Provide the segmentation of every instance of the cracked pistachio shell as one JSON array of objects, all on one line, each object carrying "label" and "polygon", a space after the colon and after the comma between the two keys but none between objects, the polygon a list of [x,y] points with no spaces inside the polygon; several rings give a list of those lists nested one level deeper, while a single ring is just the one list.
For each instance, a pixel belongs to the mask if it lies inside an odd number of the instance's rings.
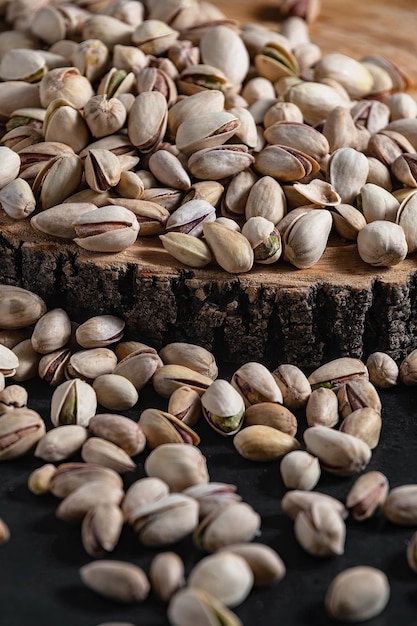
[{"label": "cracked pistachio shell", "polygon": [[325,136],[313,127],[303,123],[288,121],[279,121],[267,127],[264,133],[266,141],[270,144],[276,144],[298,150],[309,155],[318,161],[320,161],[329,154],[329,145]]},{"label": "cracked pistachio shell", "polygon": [[223,435],[234,435],[241,427],[243,422],[245,410],[245,405],[241,396],[232,386],[228,381],[221,379],[216,379],[204,393],[201,397],[201,403],[203,414],[210,426],[217,432]]},{"label": "cracked pistachio shell", "polygon": [[171,364],[160,366],[155,372],[152,379],[152,383],[156,392],[163,397],[168,398],[178,388],[185,385],[195,390],[201,396],[210,386],[213,382],[212,378],[183,365]]},{"label": "cracked pistachio shell", "polygon": [[96,411],[97,401],[95,392],[91,385],[79,379],[73,379],[60,384],[54,391],[51,400],[50,416],[53,426],[59,426],[69,424],[77,424],[83,426],[87,426],[89,421]]},{"label": "cracked pistachio shell", "polygon": [[220,623],[226,626],[243,626],[238,617],[223,605],[215,598],[203,590],[188,587],[177,592],[172,598],[168,608],[168,618],[172,626],[193,626],[197,623],[201,626],[215,626]]},{"label": "cracked pistachio shell", "polygon": [[199,394],[194,390],[186,386],[182,386],[172,393],[168,401],[168,412],[175,416],[189,426],[195,425],[198,421],[201,415],[201,402]]},{"label": "cracked pistachio shell", "polygon": [[320,557],[340,555],[344,553],[344,548],[346,533],[346,529],[345,522],[337,511],[333,507],[321,502],[317,501],[312,504],[310,509],[299,512],[295,518],[294,527],[294,532],[298,542],[309,554]]},{"label": "cracked pistachio shell", "polygon": [[125,377],[114,373],[114,371],[107,374],[102,374],[96,377],[92,384],[97,396],[97,400],[100,405],[110,410],[121,411],[131,408],[138,402],[138,393],[132,382]]},{"label": "cracked pistachio shell", "polygon": [[179,232],[170,232],[159,236],[160,241],[167,252],[178,261],[190,267],[197,268],[205,267],[213,261],[211,251],[205,241],[187,233]]},{"label": "cracked pistachio shell", "polygon": [[163,546],[178,542],[183,539],[195,529],[198,523],[198,505],[197,501],[190,497],[179,493],[172,493],[160,499],[149,503],[137,509],[132,513],[134,529],[138,536],[139,541],[146,546]]},{"label": "cracked pistachio shell", "polygon": [[223,144],[234,135],[240,126],[239,120],[232,114],[226,111],[214,112],[188,117],[179,125],[176,134],[176,145],[179,151],[188,156],[197,151],[206,148],[218,146]]},{"label": "cracked pistachio shell", "polygon": [[[1,344],[0,345],[0,372],[4,378],[14,376],[19,365],[19,360],[18,355],[14,351],[16,348],[16,346],[12,350]],[[22,341],[16,345],[21,345]]]},{"label": "cracked pistachio shell", "polygon": [[148,350],[142,351],[140,348],[123,357],[114,370],[113,373],[124,377],[132,383],[137,391],[140,391],[152,378],[157,371],[163,364],[159,356],[154,352]]},{"label": "cracked pistachio shell", "polygon": [[282,393],[284,406],[291,410],[297,409],[305,406],[311,393],[311,388],[307,378],[300,368],[291,364],[284,363],[277,367],[272,373],[275,380]]},{"label": "cracked pistachio shell", "polygon": [[34,453],[35,456],[47,461],[55,463],[66,459],[70,457],[80,450],[87,438],[87,431],[85,427],[73,424],[61,426],[58,428],[52,429],[45,433],[36,446]]},{"label": "cracked pistachio shell", "polygon": [[232,608],[242,603],[249,594],[253,586],[253,575],[252,571],[244,558],[231,552],[222,551],[207,556],[202,559],[194,566],[189,575],[188,580],[189,587],[202,589],[215,597],[226,606]]},{"label": "cracked pistachio shell", "polygon": [[107,191],[119,183],[121,174],[121,165],[117,156],[109,150],[103,149],[89,149],[84,162],[84,168],[85,178],[87,183],[93,191],[99,192]]},{"label": "cracked pistachio shell", "polygon": [[149,574],[153,590],[161,601],[168,602],[175,593],[180,589],[185,586],[184,563],[179,555],[174,552],[161,552],[154,557],[151,562]]},{"label": "cracked pistachio shell", "polygon": [[225,99],[224,95],[221,91],[215,90],[204,90],[189,96],[177,102],[169,109],[168,116],[168,127],[171,137],[175,138],[179,126],[191,116],[206,115],[209,113],[223,112]]},{"label": "cracked pistachio shell", "polygon": [[206,484],[209,480],[208,470],[205,457],[197,447],[193,446],[185,446],[182,444],[162,444],[153,450],[147,458],[144,465],[145,471],[148,476],[159,478],[167,483],[171,491],[182,491],[188,487],[198,484]]},{"label": "cracked pistachio shell", "polygon": [[352,435],[323,426],[314,426],[306,429],[304,433],[304,439],[308,451],[319,458],[322,468],[326,471],[341,476],[349,476],[364,470],[371,458],[372,452],[368,445],[363,441]]},{"label": "cracked pistachio shell", "polygon": [[171,214],[166,223],[166,230],[172,232],[183,232],[199,238],[203,233],[203,227],[206,222],[213,222],[216,218],[215,208],[211,204],[204,200],[191,200],[180,206]]},{"label": "cracked pistachio shell", "polygon": [[358,233],[366,224],[366,220],[363,214],[359,210],[348,204],[340,204],[337,206],[331,208],[331,211],[333,219],[334,227],[339,236],[347,240],[356,241]]},{"label": "cracked pistachio shell", "polygon": [[140,48],[145,54],[158,56],[166,52],[173,43],[178,39],[179,33],[173,29],[163,21],[155,19],[149,19],[144,21],[135,28],[132,34],[132,42]]},{"label": "cracked pistachio shell", "polygon": [[253,265],[254,259],[254,254],[250,242],[241,233],[231,230],[223,225],[216,222],[205,222],[203,225],[203,233],[217,263],[226,271],[230,273],[242,273],[250,271]]},{"label": "cracked pistachio shell", "polygon": [[31,226],[36,230],[51,236],[68,239],[72,239],[76,237],[76,233],[72,224],[81,215],[96,209],[96,205],[90,202],[70,202],[56,205],[42,211],[33,216],[30,221]]},{"label": "cracked pistachio shell", "polygon": [[326,593],[325,600],[325,607],[328,614],[333,618],[344,622],[357,623],[371,619],[379,615],[385,608],[389,601],[390,595],[390,586],[386,575],[379,569],[367,566],[357,566],[343,570],[333,579]]},{"label": "cracked pistachio shell", "polygon": [[146,504],[164,497],[169,494],[169,488],[167,484],[159,478],[153,477],[145,477],[137,480],[130,485],[122,502],[121,508],[128,523],[133,524],[135,511]]},{"label": "cracked pistachio shell", "polygon": [[0,78],[2,81],[15,80],[20,80],[31,83],[39,81],[47,70],[46,63],[43,55],[36,51],[25,48],[15,48],[7,51],[2,57],[0,64]]},{"label": "cracked pistachio shell", "polygon": [[116,316],[110,315],[99,315],[91,317],[77,327],[76,332],[76,339],[79,345],[85,348],[103,347],[118,342],[122,338],[125,325],[124,320]]},{"label": "cracked pistachio shell", "polygon": [[42,209],[48,209],[63,202],[67,197],[76,192],[81,182],[83,173],[83,165],[81,159],[78,155],[64,152],[62,155],[58,155],[42,166],[35,179],[32,187],[35,197],[39,197],[39,202]]},{"label": "cracked pistachio shell", "polygon": [[38,413],[30,409],[23,407],[4,413],[0,419],[0,461],[10,460],[22,457],[31,451],[43,436],[46,430],[44,421]]},{"label": "cracked pistachio shell", "polygon": [[139,425],[145,434],[147,446],[154,449],[159,445],[166,443],[172,443],[196,445],[200,444],[200,438],[189,426],[173,415],[159,409],[153,408],[148,408],[142,411],[139,421]]},{"label": "cracked pistachio shell", "polygon": [[313,490],[321,476],[321,471],[318,458],[302,450],[293,450],[283,457],[280,464],[280,472],[284,485],[289,489]]},{"label": "cracked pistachio shell", "polygon": [[205,516],[193,533],[193,541],[196,546],[208,552],[214,552],[224,547],[237,542],[246,542],[250,541],[258,534],[261,522],[261,518],[249,504],[242,502],[230,502],[222,506],[217,507],[209,514]]},{"label": "cracked pistachio shell", "polygon": [[122,511],[117,504],[110,502],[100,502],[90,509],[82,521],[81,536],[83,547],[90,556],[95,557],[101,556],[107,552],[113,551],[119,540],[123,525],[124,520]]},{"label": "cracked pistachio shell", "polygon": [[276,262],[280,257],[282,252],[281,237],[280,233],[275,227],[274,223],[261,216],[250,217],[243,226],[241,232],[249,241],[253,249],[255,262],[266,264],[270,264]]},{"label": "cracked pistachio shell", "polygon": [[79,246],[87,250],[109,253],[114,252],[120,252],[134,244],[137,238],[140,226],[135,214],[129,210],[121,206],[113,205],[107,205],[93,211],[85,213],[80,216],[72,223],[77,236],[74,240]]},{"label": "cracked pistachio shell", "polygon": [[79,570],[81,579],[85,585],[100,595],[115,601],[125,604],[141,602],[147,597],[150,590],[150,584],[145,573],[140,567],[128,562],[112,560],[96,560],[85,565]]},{"label": "cracked pistachio shell", "polygon": [[319,163],[311,156],[301,151],[281,145],[274,144],[265,146],[256,156],[254,166],[259,173],[275,178],[281,183],[286,183],[297,181],[311,175],[315,175],[320,169]]},{"label": "cracked pistachio shell", "polygon": [[319,387],[326,387],[330,388],[337,387],[352,379],[359,378],[369,379],[369,374],[367,368],[364,362],[359,359],[348,357],[342,357],[332,360],[319,367],[312,372],[308,378],[308,380],[313,390]]},{"label": "cracked pistachio shell", "polygon": [[0,327],[3,329],[17,329],[24,328],[33,324],[46,313],[47,309],[46,305],[42,298],[31,291],[10,285],[0,285]]},{"label": "cracked pistachio shell", "polygon": [[288,261],[297,268],[304,269],[314,266],[319,260],[324,253],[333,223],[332,216],[330,212],[324,209],[314,209],[295,218],[291,224],[287,227],[283,236],[284,260]]},{"label": "cracked pistachio shell", "polygon": [[202,519],[216,508],[224,505],[230,502],[240,502],[242,499],[240,495],[236,493],[237,487],[234,485],[216,482],[211,482],[201,485],[195,485],[185,489],[183,493],[196,499],[199,504],[199,517]]},{"label": "cracked pistachio shell", "polygon": [[79,378],[87,382],[92,383],[94,379],[103,374],[107,374],[112,373],[117,363],[117,358],[114,352],[108,348],[101,347],[97,348],[92,348],[75,352],[71,355],[67,363],[65,371],[67,378]]},{"label": "cracked pistachio shell", "polygon": [[263,365],[257,362],[248,362],[243,365],[234,372],[231,381],[232,386],[238,391],[244,400],[246,407],[262,402],[276,402],[282,404],[282,394],[271,372]]},{"label": "cracked pistachio shell", "polygon": [[354,483],[346,497],[346,507],[351,510],[352,515],[358,522],[369,518],[375,514],[377,510],[383,506],[389,491],[389,483],[387,477],[379,471],[370,471],[361,475]]},{"label": "cracked pistachio shell", "polygon": [[182,365],[187,367],[213,379],[214,380],[218,374],[218,369],[214,355],[210,351],[203,347],[196,344],[183,342],[172,342],[164,346],[158,353],[164,364],[173,364]]},{"label": "cracked pistachio shell", "polygon": [[355,410],[366,407],[370,407],[380,414],[381,412],[381,401],[378,392],[369,380],[361,379],[348,381],[337,389],[337,395],[339,406],[339,410],[343,418],[345,418]]}]

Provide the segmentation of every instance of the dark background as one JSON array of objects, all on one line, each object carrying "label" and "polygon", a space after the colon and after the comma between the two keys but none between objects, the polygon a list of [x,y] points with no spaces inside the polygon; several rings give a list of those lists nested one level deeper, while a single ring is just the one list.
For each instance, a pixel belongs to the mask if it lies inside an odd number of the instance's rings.
[{"label": "dark background", "polygon": [[[236,484],[239,494],[262,515],[261,535],[255,539],[271,546],[280,554],[288,570],[284,579],[270,587],[254,589],[246,600],[234,610],[246,626],[261,625],[325,626],[334,623],[324,612],[324,596],[333,577],[347,567],[363,564],[381,568],[388,576],[391,587],[391,599],[383,614],[366,623],[370,626],[417,625],[417,574],[408,567],[405,554],[407,543],[416,528],[393,526],[380,513],[368,521],[359,523],[349,517],[347,521],[347,535],[344,555],[331,558],[311,557],[297,544],[293,532],[293,522],[281,512],[280,500],[285,491],[279,472],[279,461],[261,464],[244,460],[235,451],[231,438],[220,437],[202,418],[196,427],[202,439],[201,450],[206,455],[211,480]],[[98,596],[81,583],[78,568],[91,561],[81,545],[80,525],[64,522],[54,517],[58,500],[51,495],[35,496],[27,489],[27,479],[31,471],[44,463],[30,454],[21,460],[0,463],[0,515],[10,527],[11,539],[0,547],[0,626],[93,626],[108,621],[122,621],[144,626],[167,626],[166,607],[151,594],[143,603],[125,606]],[[375,449],[367,470],[375,469],[385,473],[392,487],[407,483],[417,483],[417,439],[416,388],[403,386],[381,391],[383,426],[379,446]],[[148,573],[151,560],[158,551],[142,547],[130,527],[125,526],[119,544],[109,558],[127,560],[140,566]],[[39,411],[50,428],[49,412],[52,389],[38,379],[26,384],[29,394],[29,407]],[[316,489],[344,500],[356,477],[340,478],[323,473]],[[184,559],[187,574],[204,553],[193,546],[191,538],[163,549],[176,550]],[[151,406],[166,408],[166,401],[157,397],[150,386],[141,392],[138,406],[124,414],[136,420],[144,408]],[[124,477],[126,487],[145,474],[143,465],[148,449],[135,458],[137,469]],[[304,411],[298,411],[299,425],[297,437],[301,442],[305,423]],[[229,379],[234,369],[230,365],[220,368],[220,376]]]}]

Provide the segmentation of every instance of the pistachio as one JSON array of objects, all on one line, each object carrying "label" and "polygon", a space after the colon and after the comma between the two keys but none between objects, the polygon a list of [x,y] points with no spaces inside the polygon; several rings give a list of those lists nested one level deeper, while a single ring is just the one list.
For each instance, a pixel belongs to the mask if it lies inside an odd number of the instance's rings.
[{"label": "pistachio", "polygon": [[77,424],[83,426],[87,426],[90,419],[95,414],[97,402],[96,395],[94,389],[86,382],[78,378],[61,383],[54,391],[51,400],[50,416],[54,426],[59,426],[69,424]]},{"label": "pistachio", "polygon": [[133,524],[134,512],[141,507],[153,501],[163,498],[168,495],[169,491],[168,485],[160,479],[155,477],[145,477],[137,480],[131,484],[126,493],[121,506],[126,520],[131,524]]},{"label": "pistachio", "polygon": [[370,407],[364,407],[353,411],[345,418],[340,426],[340,431],[350,434],[364,441],[373,450],[378,444],[382,425],[382,421],[380,412]]},{"label": "pistachio", "polygon": [[23,408],[27,406],[28,394],[27,390],[23,386],[19,385],[9,385],[0,391],[0,416],[7,411],[11,411],[15,409]]},{"label": "pistachio", "polygon": [[378,616],[384,609],[389,601],[390,593],[389,581],[386,576],[381,570],[367,566],[357,566],[344,570],[335,577],[328,588],[325,599],[325,606],[328,613],[334,619],[351,622],[362,622]]},{"label": "pistachio", "polygon": [[204,222],[203,227],[203,234],[218,264],[229,273],[240,273],[247,272],[252,268],[254,260],[254,253],[248,240],[239,232],[232,231],[223,225],[216,222]]},{"label": "pistachio", "polygon": [[[368,407],[374,409],[377,413],[381,414],[381,402],[377,391],[370,381],[363,379],[350,380],[336,390],[340,413],[344,419],[354,411],[361,408]],[[374,422],[374,425],[378,431],[377,423]]]},{"label": "pistachio", "polygon": [[188,426],[175,416],[161,410],[149,408],[142,411],[138,424],[141,428],[146,438],[147,445],[151,448],[155,448],[161,444],[172,443],[180,444],[184,443],[192,445],[198,445],[200,441],[199,436]]},{"label": "pistachio", "polygon": [[282,457],[291,451],[299,448],[299,442],[293,437],[275,428],[263,425],[252,425],[245,428],[235,435],[233,442],[235,447],[240,455],[246,459],[261,462],[268,461],[272,461]]},{"label": "pistachio", "polygon": [[214,380],[208,376],[201,374],[190,368],[182,365],[167,364],[160,367],[155,371],[152,380],[153,386],[157,393],[163,397],[169,398],[172,393],[178,388],[184,385],[191,387],[201,395],[207,390]]},{"label": "pistachio", "polygon": [[407,545],[406,552],[406,556],[407,562],[410,568],[415,572],[417,571],[417,551],[416,547],[417,535],[416,531],[411,537]]},{"label": "pistachio", "polygon": [[313,456],[307,452],[302,450],[294,450],[287,453],[282,459],[280,465],[280,473],[285,486],[290,489],[313,490],[320,478],[321,472],[318,458]]},{"label": "pistachio", "polygon": [[113,470],[102,465],[81,462],[61,463],[56,469],[50,481],[50,490],[53,495],[60,498],[64,498],[81,486],[86,484],[102,482],[109,487],[121,489],[123,485],[121,477],[118,473]]},{"label": "pistachio", "polygon": [[233,435],[239,430],[243,423],[245,409],[244,402],[241,396],[228,381],[221,379],[216,379],[201,396],[201,405],[204,416],[212,428],[223,435]]},{"label": "pistachio", "polygon": [[300,511],[311,509],[313,503],[322,502],[328,506],[332,506],[337,511],[340,516],[344,519],[348,516],[348,512],[342,502],[331,496],[317,491],[294,490],[286,492],[281,501],[281,506],[284,513],[294,520]]},{"label": "pistachio", "polygon": [[71,322],[69,317],[64,309],[59,308],[52,309],[44,314],[36,323],[31,336],[31,342],[34,349],[41,354],[46,354],[63,347],[69,341],[71,334]]},{"label": "pistachio", "polygon": [[105,408],[112,410],[119,411],[133,407],[138,402],[138,393],[132,382],[123,376],[113,373],[97,375],[92,384],[93,388],[96,393],[98,403]]},{"label": "pistachio", "polygon": [[[85,516],[92,507],[102,502],[119,504],[124,496],[124,492],[122,488],[111,485],[101,480],[97,481],[93,480],[81,485],[65,497],[60,503],[56,510],[56,516],[62,520],[72,522],[82,521]],[[52,481],[51,488],[54,485]]]},{"label": "pistachio", "polygon": [[152,559],[149,575],[153,590],[159,598],[164,602],[168,602],[177,591],[185,585],[184,568],[184,564],[181,558],[175,552],[161,552]]},{"label": "pistachio", "polygon": [[359,231],[357,241],[359,254],[363,261],[375,267],[389,267],[394,266],[401,262],[406,257],[408,250],[405,234],[400,225],[384,220],[376,220],[366,226]]},{"label": "pistachio", "polygon": [[144,465],[146,473],[150,477],[154,477],[159,478],[167,483],[171,491],[182,491],[191,485],[207,483],[209,479],[205,456],[194,446],[185,446],[181,444],[170,443],[160,445],[152,451],[147,458]]},{"label": "pistachio", "polygon": [[168,401],[168,412],[190,426],[195,425],[199,420],[201,413],[201,403],[199,394],[190,387],[184,386],[174,391],[171,395]]},{"label": "pistachio", "polygon": [[333,221],[329,211],[322,209],[317,209],[298,215],[288,227],[283,235],[284,259],[290,262],[296,267],[300,269],[305,269],[311,267],[316,264],[321,257],[326,247]]},{"label": "pistachio", "polygon": [[373,352],[368,358],[366,364],[369,374],[370,381],[377,387],[382,388],[386,388],[394,386],[398,384],[399,376],[399,368],[393,359],[387,354],[383,352]]},{"label": "pistachio", "polygon": [[256,425],[256,424],[265,425],[276,429],[294,437],[297,431],[298,425],[296,416],[284,406],[273,402],[261,402],[250,406],[246,409],[244,419],[245,426]]},{"label": "pistachio", "polygon": [[174,626],[193,626],[197,621],[202,626],[211,626],[216,620],[219,624],[222,622],[228,626],[242,626],[242,623],[237,616],[220,603],[217,599],[200,589],[194,589],[190,587],[186,588],[177,592],[172,598],[168,608],[168,616],[170,623]]},{"label": "pistachio", "polygon": [[80,570],[80,575],[84,584],[100,595],[122,603],[133,603],[143,601],[148,595],[150,589],[150,585],[146,575],[141,568],[131,563],[113,560],[102,560],[100,561],[95,561],[83,566]]},{"label": "pistachio", "polygon": [[314,426],[308,428],[304,433],[304,440],[307,446],[308,451],[315,455],[319,458],[322,468],[327,471],[336,475],[347,476],[354,474],[364,469],[371,459],[371,450],[365,442],[352,435],[323,426]]},{"label": "pistachio", "polygon": [[8,526],[5,521],[1,518],[0,519],[0,545],[4,544],[5,543],[9,540],[10,536],[10,531]]},{"label": "pistachio", "polygon": [[242,603],[251,591],[253,584],[253,576],[252,571],[244,558],[236,554],[226,551],[221,551],[205,557],[197,563],[191,571],[189,576],[188,583],[191,588],[195,588],[202,589],[215,597],[226,606],[232,608]]},{"label": "pistachio", "polygon": [[375,514],[377,510],[383,506],[389,491],[389,485],[387,477],[379,471],[370,471],[361,475],[355,482],[346,497],[346,507],[351,510],[353,517],[358,521],[362,521],[369,518]]},{"label": "pistachio", "polygon": [[51,481],[56,472],[56,466],[50,463],[47,463],[37,468],[29,475],[28,480],[28,487],[30,491],[36,495],[41,495],[49,493],[50,489]]},{"label": "pistachio", "polygon": [[382,507],[383,512],[387,519],[394,524],[405,526],[414,526],[417,522],[417,512],[416,501],[417,485],[413,484],[408,484],[394,488],[390,490]]},{"label": "pistachio", "polygon": [[321,502],[317,501],[312,503],[311,508],[307,510],[300,511],[295,518],[294,529],[295,535],[299,543],[306,551],[314,556],[330,556],[343,554],[346,534],[346,526],[340,514],[333,507]]},{"label": "pistachio", "polygon": [[172,257],[184,264],[191,267],[198,268],[207,266],[212,260],[212,255],[210,249],[204,241],[186,233],[180,232],[170,232],[159,236],[163,246]]},{"label": "pistachio", "polygon": [[307,378],[303,372],[297,366],[283,363],[271,372],[275,380],[282,393],[284,406],[291,410],[300,408],[306,405],[311,393],[311,388]]},{"label": "pistachio", "polygon": [[125,473],[134,470],[136,465],[125,451],[118,445],[108,440],[97,437],[89,437],[83,445],[81,451],[81,456],[84,461],[88,463],[100,464],[115,470],[120,473]]},{"label": "pistachio", "polygon": [[67,459],[81,449],[88,436],[86,429],[82,426],[74,424],[70,424],[53,429],[44,434],[37,444],[34,452],[35,456],[54,463]]},{"label": "pistachio", "polygon": [[90,250],[100,252],[119,252],[132,245],[136,240],[140,227],[136,216],[130,211],[121,206],[113,205],[101,206],[99,210],[91,211],[83,214],[74,220],[73,225],[77,237],[73,239],[80,247]]},{"label": "pistachio", "polygon": [[259,402],[273,402],[282,403],[282,394],[271,372],[263,365],[257,362],[248,362],[243,365],[234,372],[231,381],[232,386],[239,392],[244,400],[246,408]]},{"label": "pistachio", "polygon": [[204,518],[193,534],[193,540],[196,545],[208,552],[212,552],[229,545],[238,542],[243,542],[252,540],[259,533],[260,521],[260,517],[249,504],[241,502],[231,502],[215,509]]},{"label": "pistachio", "polygon": [[324,387],[333,388],[344,384],[349,380],[360,378],[368,379],[369,375],[366,366],[361,360],[350,357],[341,357],[330,361],[321,366],[312,372],[308,378],[308,380],[313,390],[319,387]]},{"label": "pistachio", "polygon": [[202,520],[206,515],[210,514],[213,510],[230,502],[240,502],[241,498],[236,492],[236,485],[214,482],[210,482],[206,484],[199,484],[191,486],[185,489],[183,493],[197,500],[199,504],[199,516]]},{"label": "pistachio", "polygon": [[88,432],[90,436],[97,437],[108,440],[121,448],[130,456],[134,456],[143,451],[146,443],[145,435],[138,423],[128,418],[121,415],[104,413],[94,415],[90,420],[88,426]]},{"label": "pistachio", "polygon": [[0,461],[15,459],[25,455],[32,450],[45,433],[45,423],[38,413],[30,409],[22,408],[13,410],[3,414],[0,419]]},{"label": "pistachio", "polygon": [[265,544],[257,543],[235,543],[220,549],[240,556],[245,559],[252,571],[253,577],[253,582],[254,586],[263,586],[270,585],[281,580],[285,576],[286,570],[285,566],[280,556],[271,548]]},{"label": "pistachio", "polygon": [[109,502],[100,502],[91,508],[84,517],[81,530],[81,535],[83,546],[86,551],[90,556],[95,557],[101,556],[106,552],[111,552],[117,544],[123,527],[123,512],[117,504]]},{"label": "pistachio", "polygon": [[123,336],[123,332],[125,325],[125,321],[115,315],[98,315],[89,318],[87,321],[79,325],[76,330],[76,341],[84,348],[91,348],[108,346],[119,341]]},{"label": "pistachio", "polygon": [[3,329],[17,329],[25,327],[35,323],[47,310],[45,302],[36,294],[28,290],[10,285],[6,285],[2,284],[0,288],[0,327]]}]

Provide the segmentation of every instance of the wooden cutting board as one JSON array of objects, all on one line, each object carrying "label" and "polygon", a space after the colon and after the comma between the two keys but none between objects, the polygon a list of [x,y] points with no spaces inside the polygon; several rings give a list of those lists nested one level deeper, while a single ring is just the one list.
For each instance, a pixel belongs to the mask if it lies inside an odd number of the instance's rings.
[{"label": "wooden cutting board", "polygon": [[[365,357],[374,350],[385,350],[398,360],[417,345],[417,286],[416,255],[412,255],[395,268],[375,270],[361,261],[355,245],[333,239],[318,264],[307,270],[298,270],[282,261],[273,266],[257,266],[249,274],[229,275],[214,265],[202,270],[190,269],[172,259],[162,248],[157,238],[139,238],[135,245],[119,255],[104,255],[88,253],[73,245],[47,239],[33,232],[27,222],[15,222],[1,214],[0,221],[0,280],[29,288],[43,296],[50,306],[65,306],[75,319],[82,320],[89,314],[116,313],[125,317],[130,333],[158,347],[172,340],[185,340],[195,342],[214,350],[219,357],[235,361],[259,360],[274,368],[279,362],[290,362],[305,366],[314,366],[327,359],[343,355]],[[349,1],[323,0],[321,16],[310,28],[311,38],[324,52],[339,51],[360,59],[364,54],[385,54],[407,72],[413,83],[417,85],[416,0],[397,0],[395,4],[387,0]],[[236,0],[227,2],[214,2],[229,16],[242,22],[260,22],[277,29],[278,3],[271,0],[257,3],[246,0]]]}]

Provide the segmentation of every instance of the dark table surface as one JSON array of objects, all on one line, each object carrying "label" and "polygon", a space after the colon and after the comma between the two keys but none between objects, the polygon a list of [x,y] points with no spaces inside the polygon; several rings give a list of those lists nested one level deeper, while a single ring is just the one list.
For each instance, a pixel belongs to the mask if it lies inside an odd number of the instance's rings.
[{"label": "dark table surface", "polygon": [[[390,603],[381,615],[367,622],[370,626],[417,625],[417,575],[408,566],[405,554],[407,543],[416,529],[391,525],[380,513],[368,521],[359,523],[350,516],[347,520],[347,535],[344,555],[324,559],[310,556],[297,544],[293,531],[293,522],[282,513],[280,502],[285,490],[279,472],[279,462],[257,463],[244,460],[235,451],[231,438],[220,437],[203,419],[195,426],[201,437],[201,450],[206,456],[211,480],[236,484],[239,493],[262,517],[261,535],[255,539],[271,546],[281,555],[287,569],[284,579],[270,587],[254,589],[246,600],[234,610],[246,626],[261,625],[327,626],[334,623],[324,612],[324,596],[333,577],[345,568],[360,564],[378,567],[387,574],[391,587]],[[166,607],[151,594],[143,603],[125,606],[98,596],[80,581],[79,568],[92,560],[82,548],[79,524],[71,524],[57,519],[54,512],[59,501],[51,495],[35,496],[27,487],[28,476],[42,461],[31,454],[21,459],[0,464],[0,517],[5,520],[11,531],[11,539],[0,547],[0,626],[95,626],[103,622],[119,621],[145,626],[167,626]],[[384,472],[393,487],[408,483],[417,483],[417,388],[402,386],[381,391],[383,426],[380,441],[367,468]],[[119,544],[109,558],[127,560],[140,566],[148,573],[151,560],[158,551],[141,546],[130,527],[124,526]],[[29,407],[39,411],[50,428],[49,412],[52,389],[37,379],[26,384],[29,392]],[[344,500],[356,477],[340,478],[324,473],[315,489]],[[166,407],[166,401],[157,397],[149,385],[140,395],[139,404],[124,414],[136,420],[144,408],[152,406]],[[193,546],[190,537],[170,547],[184,557],[186,574],[204,554]],[[148,449],[135,458],[138,469],[124,476],[126,486],[145,475],[143,465]],[[305,423],[304,410],[296,413],[300,425],[297,437],[301,441]],[[220,370],[220,377],[229,378],[233,368],[229,365]]]}]

